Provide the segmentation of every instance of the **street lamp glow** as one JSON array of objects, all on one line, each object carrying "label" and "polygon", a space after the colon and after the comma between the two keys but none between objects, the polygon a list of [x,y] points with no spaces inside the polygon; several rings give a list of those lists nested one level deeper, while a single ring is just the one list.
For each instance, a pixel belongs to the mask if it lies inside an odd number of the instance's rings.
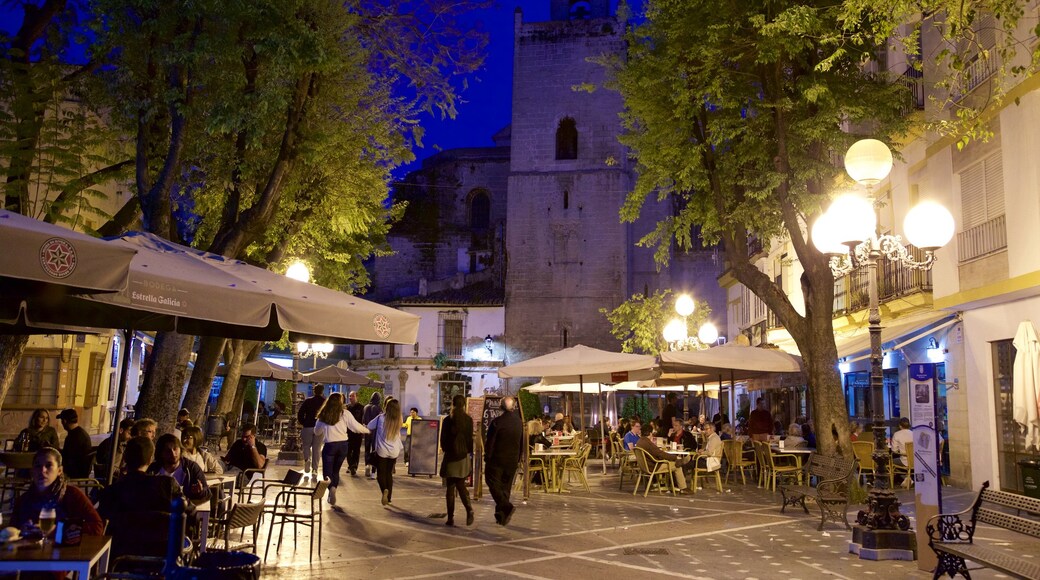
[{"label": "street lamp glow", "polygon": [[287,270],[285,275],[290,278],[303,282],[309,282],[310,278],[310,270],[304,262],[297,260],[291,264]]},{"label": "street lamp glow", "polygon": [[672,319],[665,327],[663,330],[663,338],[669,343],[675,343],[687,340],[688,336],[685,320],[679,319]]},{"label": "street lamp glow", "polygon": [[846,170],[850,177],[858,183],[869,186],[878,184],[887,177],[893,166],[893,157],[891,151],[883,142],[873,139],[863,139],[853,144],[848,150],[845,156],[844,162]]},{"label": "street lamp glow", "polygon": [[909,242],[921,249],[928,251],[933,251],[947,244],[953,237],[955,226],[953,216],[945,207],[934,201],[925,201],[912,208],[907,214],[904,220],[904,232]]},{"label": "street lamp glow", "polygon": [[689,316],[695,311],[695,303],[692,297],[687,294],[681,294],[676,298],[675,305],[676,313],[685,318]]},{"label": "street lamp glow", "polygon": [[719,337],[718,329],[711,323],[706,321],[700,328],[698,334],[698,339],[702,345],[709,345],[715,343]]},{"label": "street lamp glow", "polygon": [[873,237],[876,230],[877,222],[873,207],[869,200],[859,195],[849,193],[838,197],[832,204],[828,211],[836,241],[846,246],[854,246]]},{"label": "street lamp glow", "polygon": [[811,234],[811,238],[816,248],[821,252],[828,255],[836,256],[845,255],[849,249],[840,242],[838,229],[839,225],[835,219],[832,213],[828,211],[818,217],[812,227]]}]

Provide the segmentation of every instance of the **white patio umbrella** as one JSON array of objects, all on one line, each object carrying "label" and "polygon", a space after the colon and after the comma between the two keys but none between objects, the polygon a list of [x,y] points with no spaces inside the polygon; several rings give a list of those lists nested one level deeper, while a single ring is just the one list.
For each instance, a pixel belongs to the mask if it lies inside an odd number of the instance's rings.
[{"label": "white patio umbrella", "polygon": [[320,369],[307,373],[303,374],[303,379],[308,382],[347,385],[352,385],[382,387],[384,384],[359,373],[333,365],[329,365]]},{"label": "white patio umbrella", "polygon": [[[656,362],[653,356],[611,352],[580,345],[572,347],[503,367],[498,370],[500,378],[523,377],[542,377],[543,383],[578,383],[580,392],[584,393],[584,382],[611,384],[631,380],[650,379],[655,377],[657,373],[653,370]],[[605,437],[601,397],[596,397],[600,408],[601,445]],[[606,473],[606,453],[601,451],[603,473]],[[578,400],[582,407],[580,413],[583,417],[583,396]],[[598,388],[597,393],[601,394],[602,390]]]},{"label": "white patio umbrella", "polygon": [[1013,342],[1016,352],[1013,368],[1012,386],[1013,390],[1013,419],[1022,426],[1025,434],[1025,447],[1035,446],[1040,447],[1040,395],[1040,343],[1033,323],[1029,320],[1020,322]]}]

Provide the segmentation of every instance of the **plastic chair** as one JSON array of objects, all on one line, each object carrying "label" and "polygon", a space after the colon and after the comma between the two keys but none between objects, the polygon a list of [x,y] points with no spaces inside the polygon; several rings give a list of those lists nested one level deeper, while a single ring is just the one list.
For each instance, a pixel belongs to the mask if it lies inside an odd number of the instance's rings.
[{"label": "plastic chair", "polygon": [[[873,441],[854,441],[852,443],[854,454],[859,463],[858,474],[861,480],[866,483],[868,476],[873,483],[876,468],[873,456],[875,446]],[[892,462],[890,460],[888,473],[889,481],[889,488],[894,487],[894,475]]]},{"label": "plastic chair", "polygon": [[695,494],[698,487],[697,483],[698,477],[702,475],[709,476],[714,475],[718,492],[722,494],[721,461],[718,467],[711,469],[708,466],[708,458],[713,457],[721,460],[723,453],[724,446],[715,454],[699,453],[694,456],[693,483],[692,488]]},{"label": "plastic chair", "polygon": [[778,479],[783,476],[796,475],[800,484],[802,480],[802,470],[793,462],[797,459],[791,456],[779,457],[773,454],[769,444],[765,442],[753,442],[760,455],[760,460],[764,467],[765,486],[775,493],[776,485]]},{"label": "plastic chair", "polygon": [[913,479],[914,465],[914,450],[912,441],[904,444],[905,455],[908,465],[903,465],[897,461],[894,455],[891,462],[891,474],[893,481],[892,487],[894,487],[894,479],[896,475],[902,475],[904,478],[901,485],[908,489],[914,485]]},{"label": "plastic chair", "polygon": [[644,450],[637,447],[633,449],[639,471],[633,495],[636,495],[641,481],[645,477],[647,482],[644,492],[644,497],[646,497],[650,488],[655,482],[658,483],[658,491],[662,494],[662,488],[661,479],[663,477],[667,484],[670,491],[675,495],[675,488],[671,474],[671,466],[669,461],[655,459]]},{"label": "plastic chair", "polygon": [[746,485],[745,470],[749,469],[754,470],[756,466],[756,460],[744,457],[743,442],[736,440],[727,440],[723,442],[724,453],[727,463],[726,483],[728,483],[733,471],[736,470],[741,474],[742,483]]},{"label": "plastic chair", "polygon": [[568,457],[564,459],[562,468],[561,483],[561,490],[565,487],[565,483],[569,481],[569,475],[572,473],[577,474],[579,480],[583,485],[586,491],[591,492],[586,475],[586,463],[591,451],[591,444],[585,444],[575,457]]},{"label": "plastic chair", "polygon": [[[320,559],[322,525],[323,521],[321,505],[321,501],[327,490],[330,483],[326,480],[321,480],[314,489],[303,488],[291,489],[286,489],[279,492],[275,499],[273,511],[264,511],[272,516],[267,539],[268,543],[265,552],[264,561],[266,562],[273,536],[274,525],[279,524],[278,544],[276,551],[281,545],[285,524],[292,524],[294,547],[296,540],[296,524],[311,528],[309,558],[313,563],[314,541],[316,535],[318,542],[318,554]],[[296,505],[298,499],[309,500],[309,509],[304,509]]]},{"label": "plastic chair", "polygon": [[623,455],[621,460],[619,474],[620,474],[619,489],[622,489],[626,474],[630,474],[638,478],[640,471],[634,452],[622,450]]},{"label": "plastic chair", "polygon": [[[255,554],[260,521],[265,507],[263,503],[236,503],[224,518],[210,520],[214,530],[214,538],[212,542],[213,549],[228,551],[249,548]],[[243,542],[245,529],[252,527],[252,542]],[[235,531],[240,531],[240,541],[235,544],[231,543],[230,534]]]},{"label": "plastic chair", "polygon": [[545,460],[540,457],[535,457],[531,456],[529,461],[528,476],[529,480],[533,478],[533,473],[541,473],[541,483],[544,492],[548,493],[548,469]]}]

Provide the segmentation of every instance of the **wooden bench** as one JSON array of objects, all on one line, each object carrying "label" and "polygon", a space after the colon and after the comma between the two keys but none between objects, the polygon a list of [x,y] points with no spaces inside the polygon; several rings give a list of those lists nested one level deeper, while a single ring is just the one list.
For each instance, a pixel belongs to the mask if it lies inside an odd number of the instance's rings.
[{"label": "wooden bench", "polygon": [[[961,512],[953,514],[942,514],[932,517],[926,525],[930,546],[937,555],[938,561],[933,578],[937,579],[945,573],[952,577],[959,573],[971,579],[964,560],[969,560],[982,566],[994,569],[1017,578],[1040,579],[1040,561],[1019,556],[1002,548],[984,546],[973,542],[977,524],[982,523],[1017,532],[1033,538],[1040,538],[1040,519],[1034,516],[1040,513],[1040,500],[1013,493],[990,490],[988,480],[983,485],[973,505]],[[970,521],[964,522],[961,517],[970,512]],[[1035,517],[1023,517],[1022,512],[1027,512]]]},{"label": "wooden bench", "polygon": [[788,505],[800,505],[808,515],[809,511],[805,503],[806,498],[814,500],[821,510],[821,520],[817,530],[822,530],[824,523],[828,520],[844,524],[847,530],[852,529],[846,516],[851,492],[850,482],[855,470],[856,461],[854,457],[829,456],[813,453],[806,468],[810,478],[804,478],[808,482],[814,476],[817,480],[816,486],[806,485],[795,485],[785,481],[780,483],[780,490],[783,496],[783,505],[781,510],[783,514]]}]

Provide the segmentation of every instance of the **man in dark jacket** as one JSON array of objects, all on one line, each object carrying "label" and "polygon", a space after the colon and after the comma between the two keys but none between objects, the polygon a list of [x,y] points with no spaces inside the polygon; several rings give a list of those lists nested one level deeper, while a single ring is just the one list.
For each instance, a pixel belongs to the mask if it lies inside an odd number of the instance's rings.
[{"label": "man in dark jacket", "polygon": [[301,428],[301,434],[302,452],[305,464],[304,471],[309,473],[313,464],[314,471],[318,471],[318,465],[323,439],[320,434],[316,435],[314,431],[318,413],[325,401],[324,392],[324,385],[316,383],[313,387],[313,395],[305,400],[299,407],[297,418]]},{"label": "man in dark jacket", "polygon": [[211,496],[207,481],[202,467],[192,460],[181,457],[181,442],[174,434],[168,433],[159,437],[156,444],[156,460],[149,466],[147,473],[154,475],[164,475],[172,477],[181,488],[186,498],[197,504],[209,501]]},{"label": "man in dark jacket", "polygon": [[521,446],[524,440],[522,422],[516,408],[516,400],[511,397],[505,397],[502,402],[503,414],[491,422],[487,431],[485,479],[491,494],[496,504],[495,519],[497,523],[504,526],[508,524],[515,510],[510,501],[510,494],[521,453]]},{"label": "man in dark jacket", "polygon": [[61,453],[65,474],[68,478],[77,479],[90,478],[92,445],[90,437],[86,430],[78,425],[78,414],[75,409],[64,409],[57,417],[67,433]]},{"label": "man in dark jacket", "polygon": [[[348,431],[347,464],[351,476],[356,477],[360,459],[360,449],[365,440],[365,434]],[[345,409],[359,422],[362,422],[365,407],[358,402],[358,396],[356,391],[351,391],[348,396],[348,404]]]},{"label": "man in dark jacket", "polygon": [[[366,470],[365,475],[374,479],[377,476],[374,468],[376,460],[374,446],[376,433],[365,434],[365,448]],[[370,403],[364,407],[361,424],[366,425],[382,413],[381,400],[380,392],[373,392],[370,399]]]}]

